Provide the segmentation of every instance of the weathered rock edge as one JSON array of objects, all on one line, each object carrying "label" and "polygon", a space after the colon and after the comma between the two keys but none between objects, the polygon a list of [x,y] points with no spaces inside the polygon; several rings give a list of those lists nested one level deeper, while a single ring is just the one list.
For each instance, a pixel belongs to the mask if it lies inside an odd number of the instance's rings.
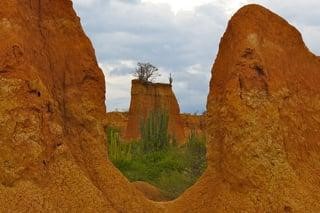
[{"label": "weathered rock edge", "polygon": [[264,8],[256,5],[250,5],[241,9],[233,16],[221,41],[219,52],[213,68],[207,107],[208,111],[207,124],[209,137],[208,152],[208,169],[196,184],[175,201],[162,204],[162,211],[158,204],[146,201],[106,159],[105,138],[101,120],[105,114],[104,99],[104,83],[102,73],[97,64],[92,46],[83,31],[69,0],[33,0],[27,1],[9,0],[0,2],[0,194],[0,211],[61,212],[240,212],[316,212],[320,211],[319,186],[320,180],[319,129],[320,115],[319,82],[320,62],[305,46],[298,31],[281,18]]},{"label": "weathered rock edge", "polygon": [[242,8],[233,16],[221,41],[218,54],[213,67],[207,106],[208,113],[207,124],[207,131],[209,136],[208,153],[208,169],[198,182],[178,199],[170,205],[170,211],[193,212],[319,212],[320,208],[320,105],[320,63],[316,56],[309,51],[305,45],[299,32],[281,17],[258,5],[249,5]]},{"label": "weathered rock edge", "polygon": [[180,108],[177,100],[170,84],[156,83],[143,82],[136,79],[132,81],[130,106],[128,114],[128,120],[125,137],[129,140],[137,139],[141,137],[140,132],[140,126],[142,122],[149,116],[150,112],[152,112],[160,109],[167,112],[169,117],[168,124],[168,131],[171,137],[173,137],[179,144],[185,143],[186,139],[184,132],[182,120],[180,114]]},{"label": "weathered rock edge", "polygon": [[159,211],[158,207],[145,199],[112,165],[107,159],[104,130],[101,123],[105,113],[105,86],[103,75],[97,64],[96,58],[91,43],[84,33],[79,20],[72,7],[72,2],[68,0],[7,0],[0,2],[0,212],[155,212]]}]

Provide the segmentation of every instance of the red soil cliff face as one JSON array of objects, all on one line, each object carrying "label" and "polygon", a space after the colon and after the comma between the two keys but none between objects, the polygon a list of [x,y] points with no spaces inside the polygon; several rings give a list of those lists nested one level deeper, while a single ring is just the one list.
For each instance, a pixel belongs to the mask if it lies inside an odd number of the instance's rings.
[{"label": "red soil cliff face", "polygon": [[171,206],[170,211],[196,212],[320,212],[320,206],[320,90],[320,63],[316,56],[309,52],[304,43],[299,32],[280,17],[262,7],[255,5],[250,5],[241,9],[233,16],[221,41],[218,55],[213,67],[207,106],[208,113],[207,124],[207,131],[209,136],[208,151],[208,169],[198,182]]},{"label": "red soil cliff face", "polygon": [[172,88],[169,84],[151,83],[143,83],[137,80],[132,80],[131,96],[131,100],[129,112],[127,129],[126,136],[127,139],[135,139],[140,137],[140,126],[141,122],[148,117],[149,113],[155,110],[165,110],[168,112],[169,118],[168,130],[170,135],[175,137],[178,142],[182,143],[185,139],[183,127],[180,116],[180,109],[176,98],[172,90]]},{"label": "red soil cliff face", "polygon": [[122,138],[124,138],[126,133],[126,130],[128,122],[128,113],[126,112],[108,112],[105,117],[104,122],[106,128],[111,127],[115,128],[119,131],[121,139]]},{"label": "red soil cliff face", "polygon": [[[0,212],[118,212],[123,211],[132,212],[151,212],[151,204],[138,193],[131,185],[107,160],[105,137],[101,120],[105,115],[104,95],[105,91],[103,74],[98,67],[93,48],[90,42],[83,32],[78,18],[72,8],[72,2],[68,0],[33,0],[27,1],[9,0],[0,2]],[[157,207],[152,204],[152,211],[157,211]]]},{"label": "red soil cliff face", "polygon": [[181,118],[184,128],[184,132],[185,136],[189,137],[192,133],[194,133],[199,136],[204,135],[205,135],[205,114],[201,115],[182,114],[181,113]]},{"label": "red soil cliff face", "polygon": [[246,6],[234,15],[221,41],[219,53],[213,68],[207,107],[208,159],[208,169],[196,184],[175,201],[159,204],[146,200],[111,164],[106,158],[105,138],[102,121],[105,115],[104,98],[104,83],[102,73],[98,67],[92,46],[83,32],[69,0],[25,0],[0,1],[0,187],[0,212],[219,212],[320,212],[320,206],[320,146],[319,142],[320,134],[320,61],[305,46],[298,31],[277,15],[259,6],[254,5]]},{"label": "red soil cliff face", "polygon": [[[196,133],[198,136],[205,135],[205,115],[180,114],[180,116],[179,120],[181,120],[181,123],[183,127],[185,139],[185,143],[192,132]],[[113,127],[120,131],[120,136],[123,140],[125,137],[126,131],[128,123],[128,112],[108,112],[105,117],[104,121],[105,127]]]}]

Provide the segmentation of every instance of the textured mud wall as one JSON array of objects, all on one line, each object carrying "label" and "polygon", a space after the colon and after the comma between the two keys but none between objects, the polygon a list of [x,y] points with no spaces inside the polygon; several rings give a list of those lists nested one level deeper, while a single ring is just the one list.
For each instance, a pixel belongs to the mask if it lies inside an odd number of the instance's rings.
[{"label": "textured mud wall", "polygon": [[[79,20],[73,10],[71,0],[7,0],[0,2],[0,212],[51,212],[55,211],[66,212],[111,212],[115,211],[140,212],[150,212],[150,205],[113,167],[107,160],[104,132],[100,121],[105,116],[104,96],[105,91],[103,75],[97,64],[92,46],[82,30]],[[154,206],[152,211],[157,211]]]},{"label": "textured mud wall", "polygon": [[203,135],[205,135],[205,115],[197,115],[185,114],[181,114],[181,121],[183,125],[184,129],[184,133],[186,137],[188,137],[193,133],[194,133],[200,136]]},{"label": "textured mud wall", "polygon": [[298,31],[281,18],[262,7],[253,5],[242,8],[232,19],[221,41],[219,53],[213,68],[207,107],[208,111],[207,123],[209,139],[208,150],[208,169],[198,182],[177,200],[160,205],[146,200],[106,159],[106,148],[102,120],[105,116],[104,97],[104,83],[102,73],[98,67],[91,44],[83,32],[69,0],[9,0],[0,2],[0,212],[209,212],[320,212],[320,168],[320,74],[320,60],[305,47]]},{"label": "textured mud wall", "polygon": [[132,83],[131,94],[131,98],[126,136],[127,139],[135,139],[140,137],[140,127],[141,121],[147,118],[150,112],[160,109],[167,111],[169,116],[169,122],[168,127],[169,133],[177,139],[180,143],[185,141],[183,126],[180,116],[180,110],[179,105],[170,85],[168,84],[153,84],[143,83],[137,80],[133,80]]},{"label": "textured mud wall", "polygon": [[110,127],[115,128],[118,130],[119,130],[120,136],[122,138],[124,138],[126,133],[126,130],[128,122],[128,112],[108,112],[105,117],[104,122],[104,124],[106,128]]},{"label": "textured mud wall", "polygon": [[[187,141],[187,139],[190,135],[193,132],[200,136],[205,134],[205,115],[180,114],[180,116],[179,120],[183,128],[185,138],[184,141]],[[105,127],[113,127],[119,130],[121,138],[125,138],[126,131],[128,123],[129,118],[128,117],[129,113],[127,112],[108,112],[105,117],[104,122]]]},{"label": "textured mud wall", "polygon": [[262,7],[254,5],[250,5],[241,9],[233,16],[221,41],[218,55],[213,67],[207,106],[208,113],[207,124],[209,137],[208,154],[208,169],[197,183],[171,206],[170,211],[195,212],[320,212],[320,200],[319,196],[320,186],[320,86],[320,63],[316,56],[309,52],[303,42],[300,33],[283,19]]}]

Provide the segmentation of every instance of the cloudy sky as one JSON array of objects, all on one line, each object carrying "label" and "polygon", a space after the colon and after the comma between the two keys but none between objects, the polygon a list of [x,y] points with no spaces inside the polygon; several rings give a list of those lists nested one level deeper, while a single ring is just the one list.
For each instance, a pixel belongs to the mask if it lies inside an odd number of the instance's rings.
[{"label": "cloudy sky", "polygon": [[173,74],[174,80],[173,87],[181,108],[181,112],[204,112],[208,91],[211,67],[217,52],[220,38],[225,30],[229,18],[242,6],[249,3],[257,3],[265,6],[282,16],[299,29],[302,34],[307,45],[315,54],[320,55],[320,0],[202,0],[73,0],[75,8],[88,35],[92,40],[100,66],[103,70],[107,81],[107,111],[120,110],[128,110],[130,101],[130,91],[132,74],[138,62],[149,62],[158,67],[162,75],[157,81],[168,82],[169,73]]}]

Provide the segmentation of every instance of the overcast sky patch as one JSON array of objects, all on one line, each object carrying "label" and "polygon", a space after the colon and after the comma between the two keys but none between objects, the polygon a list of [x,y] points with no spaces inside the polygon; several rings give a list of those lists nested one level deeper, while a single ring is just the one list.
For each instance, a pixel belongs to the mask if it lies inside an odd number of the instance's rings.
[{"label": "overcast sky patch", "polygon": [[316,0],[288,0],[284,1],[270,0],[177,0],[74,0],[74,6],[88,35],[93,43],[99,63],[106,77],[107,89],[107,111],[120,110],[128,110],[130,101],[130,93],[132,74],[137,62],[149,62],[158,67],[162,75],[157,81],[168,82],[168,77],[171,72],[174,77],[173,88],[183,112],[204,112],[211,74],[211,68],[217,52],[220,38],[225,30],[227,22],[232,14],[242,6],[248,3],[258,3],[264,5],[285,18],[300,30],[308,47],[316,54],[320,55],[320,22],[320,1]]}]

